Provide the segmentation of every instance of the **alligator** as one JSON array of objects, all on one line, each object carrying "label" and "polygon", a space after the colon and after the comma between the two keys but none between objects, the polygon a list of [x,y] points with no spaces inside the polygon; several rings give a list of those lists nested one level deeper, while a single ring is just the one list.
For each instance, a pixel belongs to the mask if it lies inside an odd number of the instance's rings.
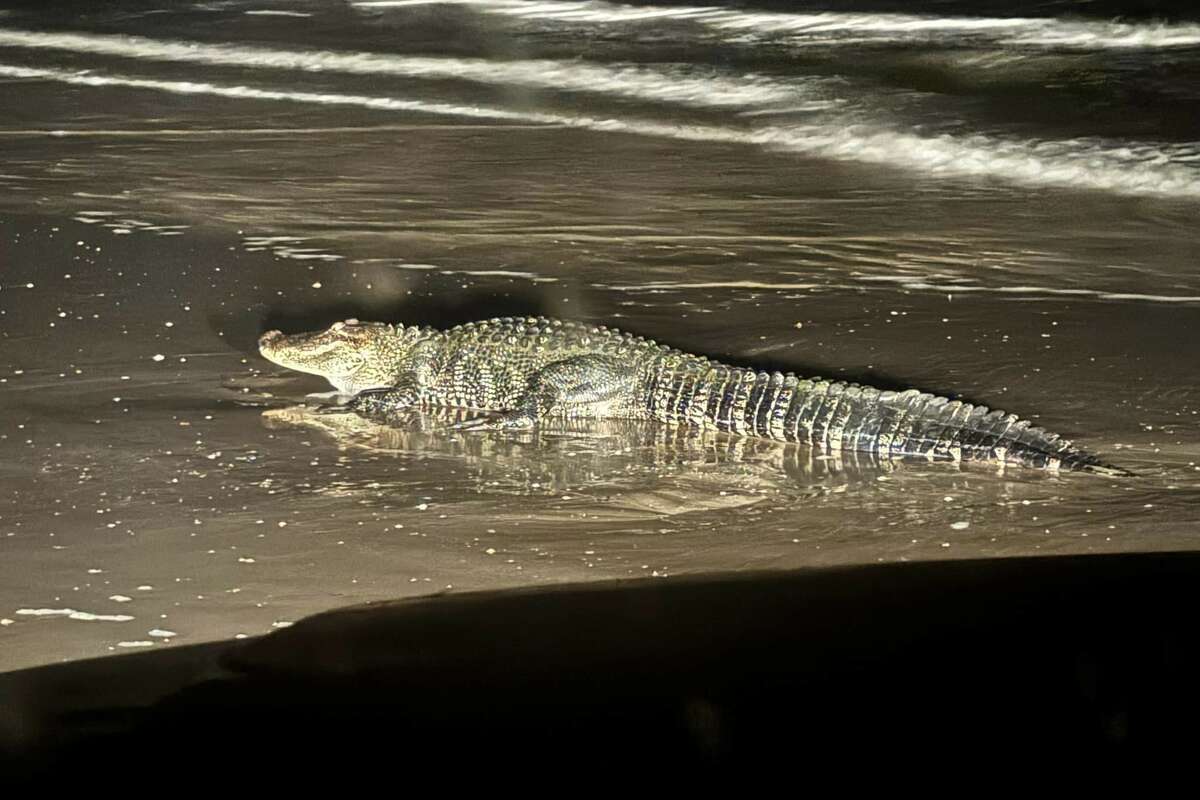
[{"label": "alligator", "polygon": [[605,326],[537,317],[503,317],[442,330],[348,319],[321,331],[286,335],[276,329],[263,334],[258,343],[263,357],[282,366],[326,378],[336,390],[321,396],[367,416],[389,415],[420,405],[469,408],[493,413],[457,426],[462,429],[527,429],[547,418],[619,418],[681,424],[743,436],[809,444],[828,452],[859,451],[891,459],[919,458],[1122,475],[1132,474],[1074,446],[1071,442],[1008,413],[915,390],[887,391],[849,382],[729,366]]}]

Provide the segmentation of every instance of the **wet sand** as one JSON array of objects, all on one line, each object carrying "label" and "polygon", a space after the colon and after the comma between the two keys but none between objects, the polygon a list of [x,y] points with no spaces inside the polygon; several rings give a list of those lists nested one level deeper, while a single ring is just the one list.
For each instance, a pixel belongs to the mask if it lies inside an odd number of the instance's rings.
[{"label": "wet sand", "polygon": [[[754,318],[729,327],[720,309],[681,330],[674,293],[641,312],[633,331],[732,360],[952,391],[1019,411],[1142,474],[1133,480],[871,461],[743,440],[696,441],[643,430],[546,431],[533,438],[452,434],[434,416],[395,432],[351,416],[321,416],[296,405],[322,382],[280,371],[254,355],[253,338],[266,327],[312,328],[344,316],[454,324],[482,312],[539,313],[561,292],[521,279],[478,279],[464,291],[461,277],[433,273],[402,285],[388,314],[378,293],[362,294],[361,283],[388,279],[387,267],[309,264],[244,250],[224,231],[192,226],[180,235],[121,234],[58,216],[8,215],[0,226],[5,262],[0,458],[5,474],[2,519],[5,579],[0,586],[0,667],[11,669],[60,660],[261,633],[315,612],[357,602],[447,591],[714,571],[989,556],[1185,549],[1195,547],[1200,472],[1190,370],[1171,347],[1199,322],[1194,307],[1160,309],[1150,320],[1137,305],[1046,302],[1005,307],[906,291],[802,301],[786,290],[756,292]],[[600,322],[619,314],[618,293],[589,293],[589,317]],[[895,348],[890,337],[903,324],[907,343]]]}]

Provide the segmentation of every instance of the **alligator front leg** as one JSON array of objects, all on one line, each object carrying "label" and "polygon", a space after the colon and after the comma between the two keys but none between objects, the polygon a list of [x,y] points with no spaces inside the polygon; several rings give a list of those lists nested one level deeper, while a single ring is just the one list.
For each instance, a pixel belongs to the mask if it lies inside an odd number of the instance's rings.
[{"label": "alligator front leg", "polygon": [[619,360],[607,356],[583,355],[560,360],[546,365],[531,376],[526,389],[513,408],[497,417],[472,420],[455,427],[462,430],[529,429],[546,417],[572,417],[601,418],[612,415],[631,397],[636,378],[635,373]]},{"label": "alligator front leg", "polygon": [[361,414],[373,416],[393,414],[407,409],[417,404],[416,394],[412,391],[400,389],[377,389],[365,391],[353,397],[346,405],[350,410]]},{"label": "alligator front leg", "polygon": [[397,385],[390,388],[367,390],[359,393],[349,400],[346,407],[355,412],[369,416],[383,416],[396,414],[419,404],[421,397],[418,380],[413,376],[406,376],[399,381]]}]

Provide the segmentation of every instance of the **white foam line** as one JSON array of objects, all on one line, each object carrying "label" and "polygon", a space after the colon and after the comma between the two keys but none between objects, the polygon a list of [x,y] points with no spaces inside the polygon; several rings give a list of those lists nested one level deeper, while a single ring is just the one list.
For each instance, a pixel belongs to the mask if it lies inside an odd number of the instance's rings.
[{"label": "white foam line", "polygon": [[100,621],[123,622],[131,621],[135,618],[129,615],[115,614],[96,614],[88,612],[76,611],[67,616],[71,619],[87,621]]},{"label": "white foam line", "polygon": [[245,237],[244,240],[247,244],[258,245],[266,245],[278,243],[290,242],[294,243],[306,241],[307,239],[302,237],[288,236],[262,236],[260,237]]},{"label": "white foam line", "polygon": [[721,9],[713,7],[674,7],[634,6],[596,2],[524,2],[520,0],[367,0],[363,2],[350,2],[355,7],[380,9],[442,4],[480,7],[484,12],[514,16],[563,21],[611,22],[630,22],[660,19],[685,19],[708,16],[715,13],[721,13]]},{"label": "white foam line", "polygon": [[1114,292],[1077,288],[1060,288],[1033,286],[1013,286],[991,287],[968,285],[940,285],[924,283],[919,281],[902,283],[906,288],[927,289],[948,293],[973,292],[1031,295],[1081,296],[1107,300],[1127,300],[1174,304],[1200,303],[1200,296],[1172,295],[1159,295],[1155,294]]},{"label": "white foam line", "polygon": [[57,609],[53,608],[21,608],[16,610],[16,615],[35,616],[59,616],[81,621],[100,621],[125,622],[133,620],[132,616],[119,614],[113,615],[97,614],[66,608]]},{"label": "white foam line", "polygon": [[207,95],[238,99],[268,100],[341,106],[353,106],[386,111],[401,111],[480,118],[540,122],[544,124],[561,124],[560,118],[555,115],[511,111],[491,108],[373,96],[269,90],[248,87],[186,81],[169,81],[97,74],[90,71],[76,71],[22,67],[0,64],[0,76],[30,79],[52,80],[70,84],[100,87],[117,86],[153,90],[185,95]]},{"label": "white foam line", "polygon": [[162,91],[177,94],[360,107],[369,109],[540,123],[601,132],[620,133],[694,141],[755,145],[818,157],[920,171],[926,175],[998,179],[1025,184],[1185,198],[1200,198],[1200,170],[1190,163],[1176,163],[1169,152],[1150,144],[1124,143],[1117,150],[1084,140],[1044,141],[999,140],[983,136],[955,137],[948,135],[928,137],[871,126],[831,122],[819,125],[741,129],[714,125],[684,125],[524,111],[374,96],[286,91],[185,81],[168,81],[0,64],[0,76],[46,80],[97,87],[115,86]]},{"label": "white foam line", "polygon": [[[395,124],[383,125],[277,128],[167,129],[162,128],[66,130],[60,129],[20,129],[0,130],[0,137],[22,137],[45,136],[57,138],[80,137],[189,137],[202,138],[211,136],[282,135],[292,136],[308,134],[321,135],[332,133],[374,133],[390,131],[432,130],[454,130],[467,128],[472,126],[451,124],[437,125],[412,125]],[[539,124],[494,125],[490,127],[505,127],[513,129],[539,128]]]},{"label": "white foam line", "polygon": [[67,616],[76,612],[72,609],[66,608],[62,609],[40,608],[20,608],[15,613],[19,615],[36,616]]},{"label": "white foam line", "polygon": [[[1172,304],[1183,304],[1200,303],[1200,296],[1180,295],[1164,295],[1143,293],[1114,292],[1084,288],[1061,288],[1027,285],[989,287],[972,284],[959,284],[955,283],[939,284],[913,276],[861,275],[858,280],[876,283],[894,283],[906,289],[934,291],[942,293],[983,293],[1016,294],[1030,296],[1040,295],[1095,298],[1104,300],[1137,301]],[[850,288],[830,286],[829,288]]]},{"label": "white foam line", "polygon": [[633,65],[603,65],[551,60],[497,60],[389,55],[364,52],[295,51],[114,35],[55,33],[0,29],[0,46],[61,51],[146,60],[226,66],[370,75],[388,75],[424,79],[456,79],[488,84],[514,85],[553,90],[607,94],[660,102],[672,102],[694,106],[752,106],[797,98],[801,90],[753,75],[738,78],[709,75],[697,78],[681,68],[650,68]]},{"label": "white foam line", "polygon": [[1074,22],[1037,31],[1023,32],[1003,40],[1003,43],[1083,50],[1192,47],[1200,45],[1200,26],[1190,25],[1107,23],[1082,23]]},{"label": "white foam line", "polygon": [[529,280],[533,282],[558,282],[560,278],[541,275],[536,273],[498,269],[492,270],[456,270],[429,264],[405,263],[395,263],[390,259],[358,259],[352,263],[384,263],[388,266],[395,269],[423,271],[436,271],[445,275],[465,275],[483,277],[509,277]]},{"label": "white foam line", "polygon": [[472,7],[484,13],[537,20],[596,23],[625,23],[664,20],[692,21],[718,30],[750,34],[787,35],[801,41],[807,39],[827,43],[854,43],[866,40],[903,40],[943,34],[984,37],[1000,43],[1075,49],[1154,48],[1200,46],[1200,25],[1189,23],[1131,23],[1061,19],[1038,17],[945,17],[889,13],[820,12],[806,13],[751,12],[719,7],[673,7],[633,6],[601,2],[529,2],[519,0],[369,0],[353,3],[356,7],[382,9],[439,3]]},{"label": "white foam line", "polygon": [[[1110,301],[1129,301],[1168,304],[1200,304],[1200,296],[1184,296],[1118,292],[1110,292],[1086,289],[1073,289],[1031,286],[991,287],[953,284],[943,285],[919,281],[901,282],[902,289],[928,291],[944,294],[973,293],[1016,294],[1028,299],[1045,299],[1058,296],[1087,298]],[[863,286],[830,284],[826,285],[815,285],[811,288],[827,290],[862,290]],[[602,287],[631,292],[640,287]],[[699,284],[674,287],[679,288],[696,288],[704,285]],[[713,284],[713,286],[725,286],[731,284]],[[784,288],[780,287],[751,287],[756,288]],[[804,288],[801,284],[791,288]]]},{"label": "white foam line", "polygon": [[444,270],[448,274],[460,274],[474,276],[488,276],[509,277],[531,279],[540,279],[542,276],[532,273],[519,271],[497,270]]},{"label": "white foam line", "polygon": [[313,13],[278,10],[248,10],[243,12],[244,15],[255,16],[272,16],[302,18],[309,18],[313,16]]},{"label": "white foam line", "polygon": [[1114,149],[1090,140],[1038,141],[1004,140],[979,135],[960,137],[946,135],[931,137],[867,126],[852,125],[841,127],[830,125],[776,130],[764,136],[762,144],[772,143],[829,158],[901,167],[937,175],[997,178],[1017,183],[1105,190],[1128,194],[1153,194],[1182,197],[1200,197],[1200,170],[1173,161],[1163,148],[1146,143],[1122,143]]},{"label": "white foam line", "polygon": [[[979,293],[1017,294],[1033,297],[1040,295],[1095,298],[1103,300],[1132,301],[1172,304],[1200,304],[1200,296],[1113,292],[1082,288],[1059,288],[1036,286],[1002,286],[992,287],[969,284],[937,284],[916,277],[881,275],[859,275],[859,280],[870,283],[884,283],[895,284],[904,289],[954,294],[971,292]],[[810,282],[778,283],[743,281],[678,282],[663,281],[629,285],[591,284],[597,288],[630,293],[722,288],[765,290],[812,290],[821,291],[844,290],[861,290],[869,288],[859,284],[815,283]]]},{"label": "white foam line", "polygon": [[740,281],[680,282],[648,282],[643,284],[619,285],[593,284],[595,287],[628,292],[720,288],[737,288],[771,290],[822,290],[828,288],[828,285],[809,282],[782,283],[762,282],[742,280]]}]

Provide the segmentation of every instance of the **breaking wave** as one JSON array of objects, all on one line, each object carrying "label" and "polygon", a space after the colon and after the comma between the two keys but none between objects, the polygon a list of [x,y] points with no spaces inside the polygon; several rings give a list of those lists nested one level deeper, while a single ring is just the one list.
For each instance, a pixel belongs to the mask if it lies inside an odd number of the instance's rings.
[{"label": "breaking wave", "polygon": [[927,175],[995,179],[1027,185],[1109,191],[1124,194],[1200,199],[1200,155],[1195,146],[1123,142],[1114,147],[1094,139],[1050,140],[1008,140],[982,135],[960,136],[928,136],[832,118],[816,124],[743,128],[721,125],[690,125],[423,101],[393,97],[277,90],[199,82],[160,80],[55,69],[0,65],[1,76],[97,87],[116,86],[173,93],[338,106],[553,125],[607,133],[618,133],[686,140],[752,145],[828,159],[917,171]]},{"label": "breaking wave", "polygon": [[713,29],[751,36],[786,37],[798,43],[827,43],[871,41],[924,41],[943,36],[1001,44],[1084,49],[1200,47],[1200,25],[1188,23],[1136,23],[1032,17],[942,17],[925,15],[890,13],[823,12],[803,13],[758,12],[716,7],[676,7],[634,6],[587,0],[581,2],[521,0],[359,0],[352,5],[369,10],[439,4],[469,6],[483,13],[536,20],[576,23],[630,23],[676,21],[693,23]]},{"label": "breaking wave", "polygon": [[[135,36],[53,33],[0,29],[0,46],[66,51],[113,57],[210,65],[420,78],[468,80],[473,82],[563,91],[599,93],[643,100],[697,106],[726,107],[757,106],[802,98],[802,87],[752,75],[737,77],[685,66],[647,67],[626,64],[604,65],[546,59],[504,61],[447,57],[424,57],[356,52],[302,51],[154,39]],[[823,104],[814,98],[817,108]]]}]

